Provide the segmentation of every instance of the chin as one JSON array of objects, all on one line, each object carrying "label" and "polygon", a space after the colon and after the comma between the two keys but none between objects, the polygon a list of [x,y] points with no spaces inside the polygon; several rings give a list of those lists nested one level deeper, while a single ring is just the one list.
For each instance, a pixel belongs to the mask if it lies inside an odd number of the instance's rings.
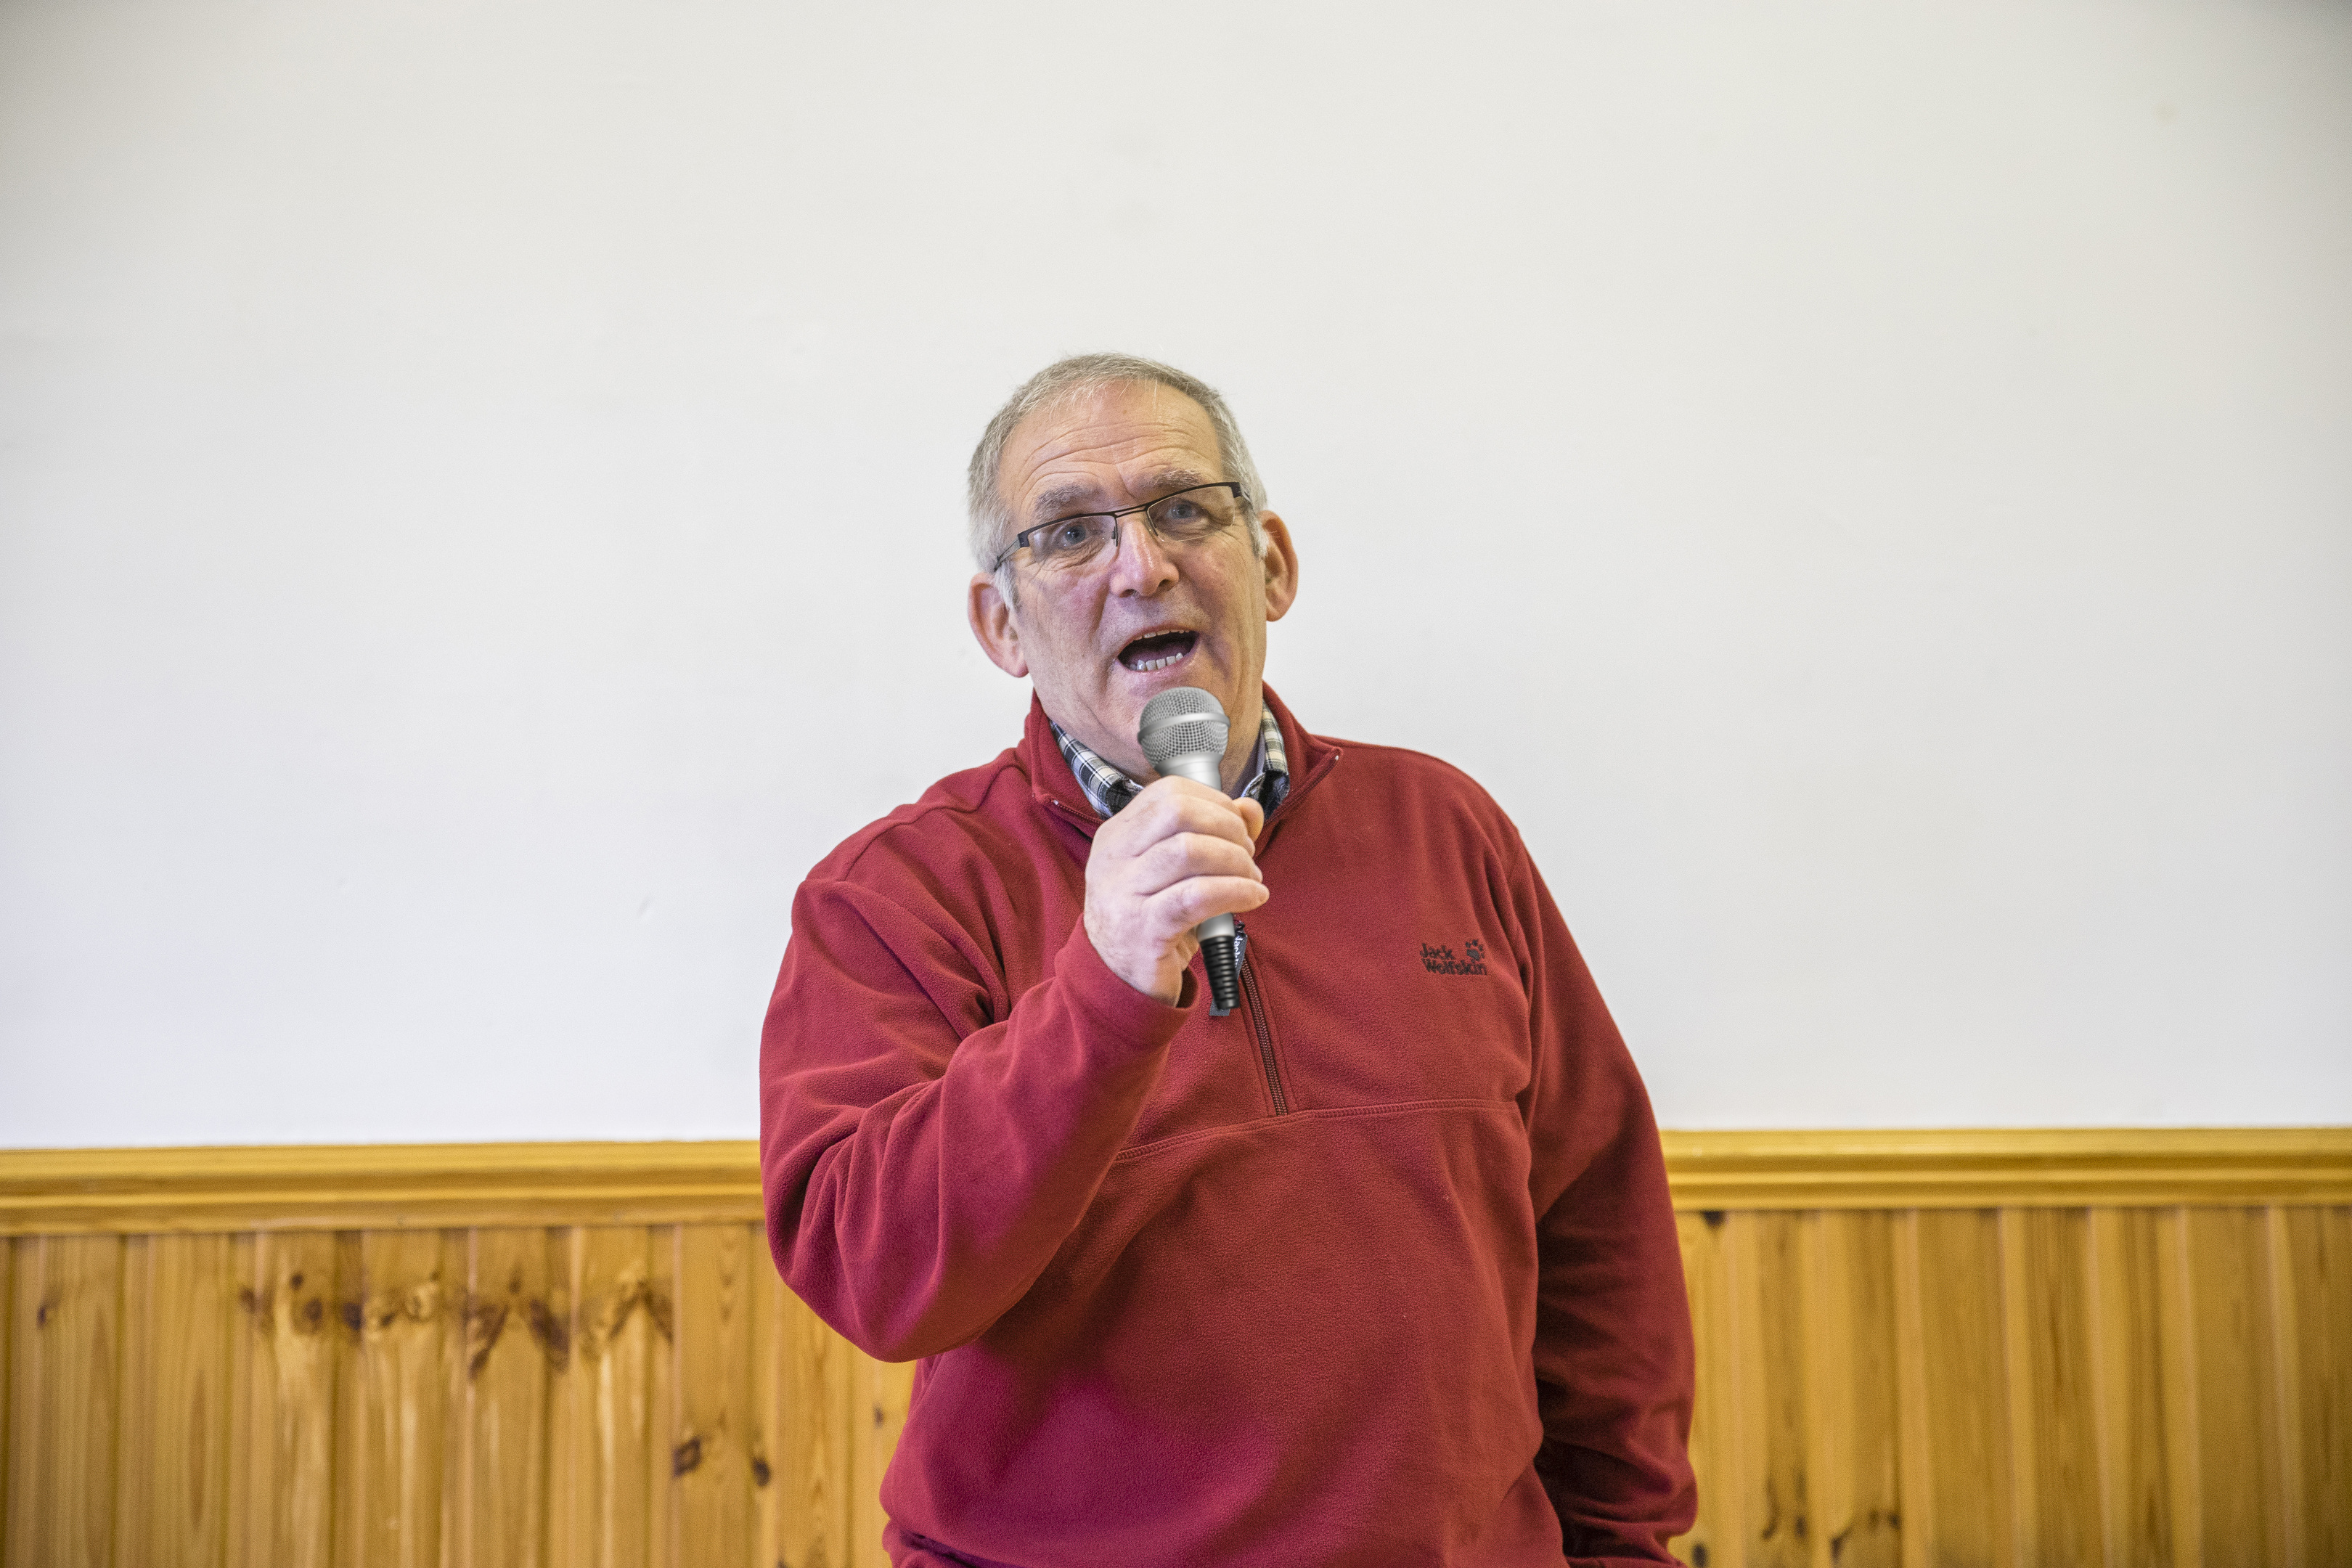
[{"label": "chin", "polygon": [[1119,693],[1122,705],[1131,709],[1130,719],[1139,721],[1144,706],[1161,691],[1186,687],[1200,689],[1214,696],[1231,721],[1240,721],[1232,684],[1221,671],[1189,660],[1170,668],[1139,674],[1122,671]]}]

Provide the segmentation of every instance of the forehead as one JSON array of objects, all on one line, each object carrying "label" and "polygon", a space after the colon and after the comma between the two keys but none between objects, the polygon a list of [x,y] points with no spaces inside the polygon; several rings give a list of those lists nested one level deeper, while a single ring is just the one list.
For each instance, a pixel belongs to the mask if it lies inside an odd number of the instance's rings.
[{"label": "forehead", "polygon": [[1160,492],[1171,479],[1206,480],[1223,477],[1215,432],[1202,406],[1181,392],[1152,383],[1117,383],[1050,404],[1024,418],[1008,437],[1000,466],[1000,490],[1015,518],[1085,505],[1129,502]]}]

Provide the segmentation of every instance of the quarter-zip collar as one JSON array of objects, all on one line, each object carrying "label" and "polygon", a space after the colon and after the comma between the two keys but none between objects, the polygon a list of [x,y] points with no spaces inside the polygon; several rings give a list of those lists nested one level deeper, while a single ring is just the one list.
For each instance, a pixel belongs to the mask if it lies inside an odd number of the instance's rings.
[{"label": "quarter-zip collar", "polygon": [[[1089,841],[1101,823],[1052,733],[1051,721],[1034,694],[1016,753],[1038,805],[1076,826]],[[1332,770],[1343,753],[1340,748],[1307,732],[1270,687],[1263,687],[1263,699],[1277,721],[1290,764],[1290,785],[1285,800],[1269,817],[1261,843],[1270,837],[1276,826],[1296,814],[1301,799]]]},{"label": "quarter-zip collar", "polygon": [[1270,838],[1275,827],[1297,814],[1302,799],[1329,774],[1344,754],[1343,748],[1307,732],[1270,687],[1263,687],[1263,699],[1277,719],[1291,763],[1291,784],[1286,798],[1269,818],[1262,842]]}]

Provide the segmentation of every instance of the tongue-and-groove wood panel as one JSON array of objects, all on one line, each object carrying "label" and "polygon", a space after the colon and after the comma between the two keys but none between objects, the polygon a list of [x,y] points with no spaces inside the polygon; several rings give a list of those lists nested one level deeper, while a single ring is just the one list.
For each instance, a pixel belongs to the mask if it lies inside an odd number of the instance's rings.
[{"label": "tongue-and-groove wood panel", "polygon": [[875,1364],[824,1331],[776,1281],[755,1225],[709,1225],[191,1236],[32,1236],[0,1242],[8,1296],[5,1516],[0,1556],[11,1568],[530,1568],[880,1563],[879,1521],[869,1500],[903,1415],[912,1368]]},{"label": "tongue-and-groove wood panel", "polygon": [[1693,1440],[1704,1505],[1699,1529],[1679,1548],[1693,1563],[1924,1568],[1932,1564],[2352,1565],[2352,1208],[2336,1206],[1686,1214],[1679,1216],[1699,1339],[1702,1405]]},{"label": "tongue-and-groove wood panel", "polygon": [[[541,1177],[351,1186],[359,1164],[447,1166],[456,1155],[364,1151],[300,1197],[257,1197],[249,1173],[118,1203],[97,1159],[0,1155],[0,1562],[7,1568],[441,1568],[862,1567],[881,1563],[876,1487],[905,1415],[911,1368],[877,1365],[824,1330],[776,1280],[745,1193],[677,1179],[678,1163],[624,1147],[566,1156],[561,1190],[522,1152],[476,1162]],[[1694,1445],[1703,1517],[1677,1550],[1700,1565],[2352,1564],[2352,1134],[2235,1135],[2238,1160],[2186,1159],[2183,1136],[2153,1138],[2129,1183],[2033,1148],[2000,1165],[2000,1134],[1974,1135],[1967,1176],[1936,1184],[1916,1161],[1873,1186],[1853,1144],[1830,1137],[1810,1173],[1787,1143],[1669,1137],[1701,1369]],[[240,1230],[175,1226],[173,1215],[216,1219],[239,1204]],[[267,1192],[285,1194],[291,1167],[274,1151]],[[749,1152],[696,1153],[714,1171]]]}]

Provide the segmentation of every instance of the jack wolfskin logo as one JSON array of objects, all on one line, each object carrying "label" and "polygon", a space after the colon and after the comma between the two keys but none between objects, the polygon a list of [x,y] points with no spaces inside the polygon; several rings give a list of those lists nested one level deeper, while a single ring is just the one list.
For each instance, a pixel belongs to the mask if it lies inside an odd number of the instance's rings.
[{"label": "jack wolfskin logo", "polygon": [[1451,946],[1433,946],[1425,942],[1421,945],[1421,960],[1428,973],[1444,974],[1483,975],[1489,973],[1485,962],[1486,949],[1479,938],[1472,937],[1465,941],[1463,956],[1457,956]]}]

